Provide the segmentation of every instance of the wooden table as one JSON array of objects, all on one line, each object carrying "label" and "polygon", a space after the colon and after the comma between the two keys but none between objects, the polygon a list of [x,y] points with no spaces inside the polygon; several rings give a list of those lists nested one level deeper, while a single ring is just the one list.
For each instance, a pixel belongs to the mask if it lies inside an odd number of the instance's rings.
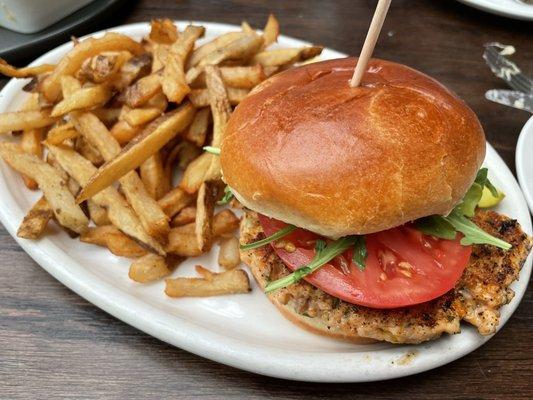
[{"label": "wooden table", "polygon": [[[62,398],[236,398],[251,399],[272,397],[281,398],[352,398],[381,399],[393,397],[415,399],[459,398],[521,399],[533,398],[533,343],[532,338],[533,292],[530,288],[517,311],[499,334],[477,351],[449,365],[415,376],[387,382],[363,384],[309,384],[272,379],[244,372],[206,360],[156,340],[117,320],[82,299],[51,277],[29,258],[4,229],[0,227],[0,399]],[[526,113],[490,103],[483,98],[485,90],[505,86],[490,73],[481,58],[483,43],[494,41],[513,44],[519,49],[515,58],[525,70],[533,71],[532,23],[516,21],[486,14],[452,1],[394,0],[375,55],[410,65],[436,78],[459,94],[477,113],[485,129],[487,138],[514,172],[514,154],[518,133],[528,117]],[[358,53],[373,11],[374,1],[258,1],[182,1],[146,0],[131,3],[113,20],[106,21],[101,27],[148,20],[154,17],[214,21],[238,24],[245,18],[254,26],[261,26],[269,12],[274,12],[281,21],[283,33],[314,42],[351,54]]]}]

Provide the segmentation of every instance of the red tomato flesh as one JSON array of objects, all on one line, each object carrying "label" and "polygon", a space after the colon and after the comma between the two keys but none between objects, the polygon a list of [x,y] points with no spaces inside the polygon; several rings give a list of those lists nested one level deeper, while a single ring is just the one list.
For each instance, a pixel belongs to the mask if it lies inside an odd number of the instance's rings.
[{"label": "red tomato flesh", "polygon": [[[363,272],[352,262],[352,248],[303,279],[327,293],[350,303],[375,308],[385,309],[403,307],[430,301],[444,294],[454,287],[461,276],[469,260],[472,246],[461,246],[459,233],[454,240],[445,240],[426,235],[417,230],[410,224],[365,236],[368,255]],[[275,252],[292,271],[309,263],[315,254],[314,246],[317,239],[323,239],[318,235],[302,229],[297,229],[281,240],[294,244],[296,250],[286,246],[291,252],[280,246],[279,242],[271,244]],[[286,226],[283,222],[260,215],[259,220],[267,237]]]}]

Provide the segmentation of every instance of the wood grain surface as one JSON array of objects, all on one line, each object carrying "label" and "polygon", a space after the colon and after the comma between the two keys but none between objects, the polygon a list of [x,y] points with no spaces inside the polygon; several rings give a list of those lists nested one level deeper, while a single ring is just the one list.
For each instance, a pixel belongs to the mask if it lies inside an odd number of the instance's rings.
[{"label": "wood grain surface", "polygon": [[[308,384],[268,378],[244,372],[206,360],[151,338],[105,313],[64,287],[34,263],[4,230],[0,227],[0,399],[41,399],[48,398],[95,399],[239,398],[246,399],[274,398],[291,399],[360,398],[371,399],[401,398],[416,399],[533,399],[533,290],[529,289],[519,308],[502,331],[481,348],[456,362],[416,376],[385,382],[362,384]],[[481,58],[483,43],[495,40],[517,46],[518,54],[514,57],[524,70],[533,72],[533,23],[516,21],[480,12],[453,1],[394,0],[374,56],[407,64],[433,76],[459,94],[479,115],[488,139],[514,172],[514,155],[517,137],[529,114],[487,102],[482,95],[486,90],[505,86],[490,73]],[[254,26],[261,26],[269,12],[274,12],[280,20],[284,34],[322,44],[346,53],[358,54],[376,2],[368,0],[322,1],[235,0],[231,1],[182,1],[146,0],[130,2],[114,19],[101,22],[100,28],[161,17],[222,22],[238,24],[245,18]]]}]

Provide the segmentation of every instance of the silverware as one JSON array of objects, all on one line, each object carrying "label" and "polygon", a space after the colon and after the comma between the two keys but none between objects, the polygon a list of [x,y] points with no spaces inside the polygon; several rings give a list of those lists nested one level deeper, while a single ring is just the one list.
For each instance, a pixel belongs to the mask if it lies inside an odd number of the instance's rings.
[{"label": "silverware", "polygon": [[486,92],[485,95],[486,99],[490,100],[497,103],[512,107],[519,109],[528,111],[533,113],[533,94],[528,94],[518,91],[504,90],[494,89]]},{"label": "silverware", "polygon": [[533,79],[523,74],[516,64],[512,62],[505,57],[507,55],[512,55],[515,47],[494,42],[485,44],[485,50],[483,57],[488,65],[496,76],[506,81],[509,86],[515,90],[527,93],[533,93]]}]

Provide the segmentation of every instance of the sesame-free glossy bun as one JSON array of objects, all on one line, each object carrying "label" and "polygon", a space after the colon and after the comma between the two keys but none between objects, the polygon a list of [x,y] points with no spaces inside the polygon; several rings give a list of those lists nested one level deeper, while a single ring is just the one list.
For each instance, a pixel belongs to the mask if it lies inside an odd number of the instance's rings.
[{"label": "sesame-free glossy bun", "polygon": [[275,75],[258,86],[238,105],[229,122],[221,148],[221,164],[224,179],[239,200],[247,207],[260,213],[333,238],[354,234],[363,234],[384,230],[427,215],[448,213],[464,195],[472,183],[485,155],[485,139],[481,125],[472,110],[454,94],[430,77],[403,65],[376,59],[371,60],[360,87],[351,88],[348,83],[357,59],[347,58],[310,64]]}]

